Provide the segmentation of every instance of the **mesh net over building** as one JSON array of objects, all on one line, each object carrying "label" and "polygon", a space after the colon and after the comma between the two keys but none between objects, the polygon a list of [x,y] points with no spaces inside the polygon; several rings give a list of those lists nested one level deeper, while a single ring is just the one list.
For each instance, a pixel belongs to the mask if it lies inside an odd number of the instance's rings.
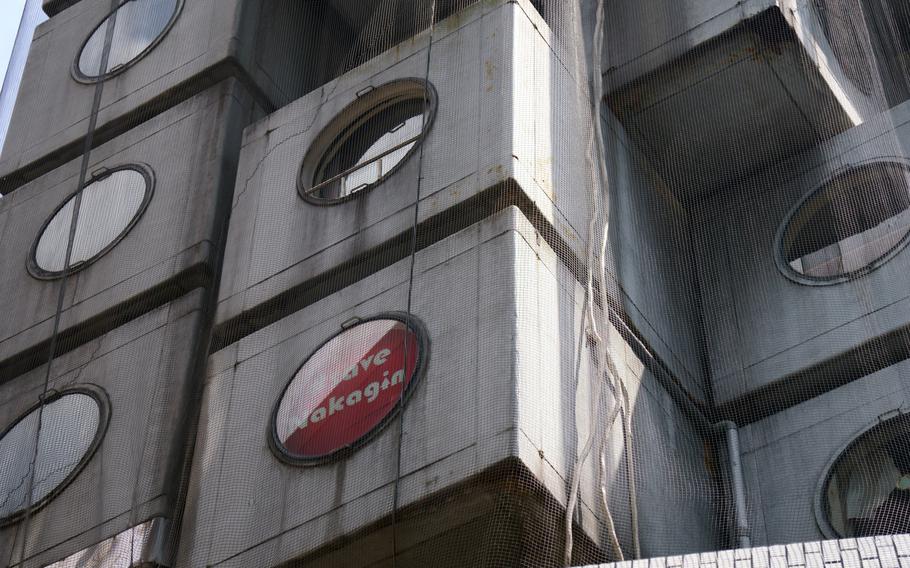
[{"label": "mesh net over building", "polygon": [[632,567],[910,567],[910,487],[910,6],[895,0],[43,0],[49,19],[35,30],[0,164],[0,567],[570,566],[649,559]]}]

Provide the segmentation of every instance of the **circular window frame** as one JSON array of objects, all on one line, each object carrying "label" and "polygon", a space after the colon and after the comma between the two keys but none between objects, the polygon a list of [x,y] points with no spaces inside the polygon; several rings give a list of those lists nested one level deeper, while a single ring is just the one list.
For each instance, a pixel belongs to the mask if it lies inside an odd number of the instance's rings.
[{"label": "circular window frame", "polygon": [[910,162],[904,158],[895,156],[883,156],[846,165],[837,169],[822,182],[816,185],[802,196],[788,212],[775,233],[772,256],[779,271],[788,279],[798,284],[809,286],[826,286],[835,285],[859,279],[874,271],[891,260],[903,250],[910,242],[910,227],[900,241],[876,259],[859,269],[833,277],[813,277],[800,273],[793,269],[785,259],[784,242],[784,235],[795,215],[817,194],[838,178],[851,171],[863,168],[873,167],[877,164],[895,165],[904,170],[910,177]]},{"label": "circular window frame", "polygon": [[121,0],[116,7],[105,15],[97,25],[95,25],[80,45],[71,67],[71,74],[74,80],[80,83],[89,85],[102,82],[121,74],[136,64],[145,57],[160,44],[172,29],[183,10],[185,0],[176,0],[177,4],[169,21],[161,31],[149,45],[134,57],[125,63],[117,66],[101,75],[91,76],[84,74],[80,68],[79,61],[88,42],[102,25],[126,4],[135,0]]},{"label": "circular window frame", "polygon": [[841,534],[831,525],[827,511],[827,492],[828,484],[838,463],[868,435],[891,422],[907,421],[910,425],[910,409],[897,408],[891,411],[897,413],[885,420],[876,419],[853,434],[847,443],[839,447],[828,461],[823,469],[823,473],[816,487],[813,502],[814,513],[817,526],[826,539],[836,539],[853,538]]},{"label": "circular window frame", "polygon": [[[357,318],[355,324],[343,325],[342,329],[319,344],[295,370],[283,388],[273,407],[268,424],[268,445],[274,455],[282,462],[288,465],[305,467],[318,466],[344,460],[369,443],[383,431],[402,411],[407,404],[426,372],[430,356],[430,340],[426,326],[418,317],[404,312],[393,311],[380,313],[366,318]],[[408,330],[415,334],[417,341],[418,358],[411,378],[395,406],[376,425],[353,442],[322,456],[299,456],[288,451],[278,437],[277,422],[279,409],[291,385],[310,359],[334,339],[360,325],[377,320],[395,320],[404,324]]]},{"label": "circular window frame", "polygon": [[[321,206],[335,205],[356,199],[366,194],[399,171],[419,149],[432,129],[438,108],[438,95],[432,83],[421,78],[409,77],[390,81],[376,87],[369,86],[357,93],[356,99],[328,121],[310,145],[299,167],[296,183],[299,196],[308,203]],[[377,113],[400,101],[420,97],[426,101],[424,114],[426,118],[421,132],[412,147],[394,166],[375,181],[350,194],[336,198],[320,198],[311,193],[311,189],[317,185],[315,178],[324,164],[331,160],[352,134]]]},{"label": "circular window frame", "polygon": [[[104,256],[120,243],[139,221],[146,211],[154,193],[155,185],[155,174],[151,167],[146,164],[134,162],[109,168],[102,168],[96,171],[89,180],[84,183],[83,188],[71,193],[54,209],[41,226],[36,237],[33,242],[27,260],[27,270],[32,277],[41,280],[55,280],[78,272],[90,266]],[[56,216],[76,195],[94,182],[102,180],[116,172],[125,170],[132,170],[141,174],[145,180],[146,188],[142,202],[131,220],[116,238],[94,255],[88,259],[61,271],[49,271],[38,265],[36,257],[38,245],[45,231]]]},{"label": "circular window frame", "polygon": [[[72,471],[46,495],[36,502],[32,503],[30,510],[32,514],[44,507],[66,489],[84,469],[97,451],[106,435],[110,422],[112,411],[110,399],[106,391],[99,386],[88,383],[83,383],[58,390],[51,390],[37,402],[23,412],[0,433],[0,440],[4,437],[23,420],[34,412],[39,410],[41,406],[50,404],[66,396],[77,394],[90,396],[95,402],[99,411],[99,419],[94,438]],[[26,515],[26,509],[21,509],[0,519],[0,527],[6,527],[19,521]]]}]

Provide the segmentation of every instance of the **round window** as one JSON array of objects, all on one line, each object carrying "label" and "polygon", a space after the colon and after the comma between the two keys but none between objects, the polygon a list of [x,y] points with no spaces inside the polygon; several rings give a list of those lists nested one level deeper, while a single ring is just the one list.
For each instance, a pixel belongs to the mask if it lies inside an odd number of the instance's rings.
[{"label": "round window", "polygon": [[184,0],[125,0],[98,25],[85,41],[74,63],[73,72],[76,79],[85,82],[94,82],[106,79],[121,72],[137,61],[157,45],[176,20]]},{"label": "round window", "polygon": [[[0,525],[19,520],[30,503],[33,510],[47,503],[74,478],[96,450],[106,429],[110,410],[104,392],[94,388],[80,387],[52,393],[9,426],[0,437]],[[31,499],[27,497],[31,486]]]},{"label": "round window", "polygon": [[355,102],[340,113],[317,137],[304,158],[298,182],[298,189],[303,199],[320,204],[337,203],[351,198],[379,184],[395,172],[414,152],[432,125],[436,107],[436,94],[431,84],[417,79],[406,79],[388,83],[360,94]]},{"label": "round window", "polygon": [[64,275],[68,245],[77,199],[81,195],[70,254],[69,271],[74,272],[92,263],[116,245],[136,223],[150,201],[153,187],[153,179],[150,169],[134,164],[100,172],[87,182],[83,191],[72,195],[59,207],[44,225],[34,245],[29,261],[29,270],[36,278],[55,278]]},{"label": "round window", "polygon": [[910,170],[903,163],[882,161],[854,166],[838,174],[801,200],[787,218],[777,236],[778,264],[785,275],[799,282],[811,284],[826,284],[840,282],[861,276],[883,264],[907,244],[910,233]]},{"label": "round window", "polygon": [[904,414],[874,427],[854,441],[836,459],[825,477],[819,501],[819,522],[827,537],[855,537],[910,533],[910,414]]},{"label": "round window", "polygon": [[331,338],[308,357],[286,386],[272,416],[270,444],[282,460],[297,464],[315,464],[342,457],[357,448],[382,429],[398,412],[411,393],[426,367],[428,344],[423,327],[416,319],[400,314],[384,314],[357,323]]}]

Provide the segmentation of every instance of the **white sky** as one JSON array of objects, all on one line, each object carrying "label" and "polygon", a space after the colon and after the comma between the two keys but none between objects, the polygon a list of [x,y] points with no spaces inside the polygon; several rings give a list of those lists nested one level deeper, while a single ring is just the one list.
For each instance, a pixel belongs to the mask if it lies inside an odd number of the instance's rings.
[{"label": "white sky", "polygon": [[7,67],[15,39],[25,2],[25,0],[0,0],[0,84],[2,84],[2,78],[5,77]]}]

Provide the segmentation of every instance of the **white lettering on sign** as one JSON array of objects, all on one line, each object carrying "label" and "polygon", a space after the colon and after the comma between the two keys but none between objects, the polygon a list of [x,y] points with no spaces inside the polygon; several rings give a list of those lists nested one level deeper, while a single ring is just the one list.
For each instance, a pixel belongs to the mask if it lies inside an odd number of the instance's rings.
[{"label": "white lettering on sign", "polygon": [[[347,396],[329,397],[328,408],[321,406],[312,411],[308,418],[298,418],[296,422],[298,430],[305,428],[311,423],[317,423],[323,420],[328,416],[332,416],[360,403],[365,399],[367,403],[373,403],[378,397],[381,389],[385,390],[389,387],[388,370],[383,374],[386,378],[381,385],[378,381],[371,382],[362,390],[358,389],[351,392]],[[391,376],[391,385],[402,384],[405,374],[404,369],[400,369]],[[390,354],[389,350],[385,349],[376,354],[374,360],[384,353],[383,360]]]},{"label": "white lettering on sign", "polygon": [[361,370],[365,372],[372,366],[379,366],[384,365],[391,354],[391,350],[386,348],[362,360],[356,364],[344,374],[343,379],[346,381],[355,378]]}]

